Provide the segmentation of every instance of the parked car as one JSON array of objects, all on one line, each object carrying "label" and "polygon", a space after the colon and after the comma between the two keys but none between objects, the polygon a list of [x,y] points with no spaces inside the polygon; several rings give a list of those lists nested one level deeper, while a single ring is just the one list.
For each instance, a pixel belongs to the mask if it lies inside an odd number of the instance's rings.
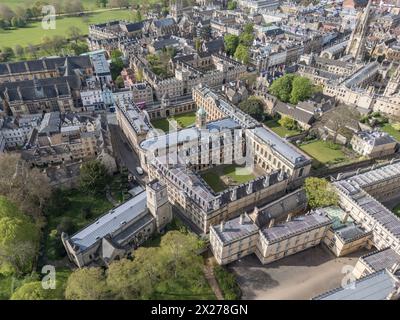
[{"label": "parked car", "polygon": [[143,175],[144,172],[142,168],[140,167],[136,167],[136,170],[139,175]]}]

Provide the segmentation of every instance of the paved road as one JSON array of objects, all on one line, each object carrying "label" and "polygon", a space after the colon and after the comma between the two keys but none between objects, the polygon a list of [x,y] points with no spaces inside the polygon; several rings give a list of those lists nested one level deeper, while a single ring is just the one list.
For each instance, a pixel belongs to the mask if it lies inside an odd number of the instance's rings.
[{"label": "paved road", "polygon": [[135,176],[136,180],[143,185],[148,182],[148,178],[146,174],[142,175],[139,175],[136,170],[137,167],[140,167],[140,161],[138,156],[132,148],[129,143],[126,137],[117,124],[116,117],[114,113],[108,113],[107,116],[111,136],[111,140],[115,156],[118,164],[127,168],[131,174]]}]

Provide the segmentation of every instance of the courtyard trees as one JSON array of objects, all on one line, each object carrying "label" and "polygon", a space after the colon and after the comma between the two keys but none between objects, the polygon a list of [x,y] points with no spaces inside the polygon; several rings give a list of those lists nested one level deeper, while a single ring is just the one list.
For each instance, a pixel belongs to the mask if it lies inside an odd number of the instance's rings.
[{"label": "courtyard trees", "polygon": [[338,204],[338,196],[336,192],[332,188],[328,181],[324,179],[314,177],[310,177],[305,179],[304,187],[305,189],[308,201],[308,206],[313,209],[320,207],[324,207]]},{"label": "courtyard trees", "polygon": [[28,216],[24,215],[17,207],[3,196],[0,196],[0,274],[14,274],[21,275],[31,271],[33,265],[33,261],[37,254],[40,234],[39,229],[31,220]]},{"label": "courtyard trees", "polygon": [[270,92],[275,96],[282,102],[289,102],[293,104],[297,104],[298,102],[303,101],[311,97],[314,91],[313,86],[311,82],[308,78],[303,77],[293,74],[285,74],[285,75],[275,80],[272,84],[270,88]]},{"label": "courtyard trees", "polygon": [[108,171],[104,164],[97,160],[93,160],[83,164],[80,170],[80,186],[82,190],[88,194],[100,194],[105,192],[108,183],[109,177]]}]

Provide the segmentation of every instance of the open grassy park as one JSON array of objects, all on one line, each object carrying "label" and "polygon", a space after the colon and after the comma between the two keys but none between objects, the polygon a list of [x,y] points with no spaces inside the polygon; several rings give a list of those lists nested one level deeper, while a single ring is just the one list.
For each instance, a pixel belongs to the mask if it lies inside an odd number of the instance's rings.
[{"label": "open grassy park", "polygon": [[167,119],[159,119],[151,121],[151,122],[154,127],[154,128],[163,130],[165,132],[169,132],[170,128],[169,127],[169,121],[167,120],[175,120],[179,126],[181,128],[185,128],[190,126],[194,124],[196,120],[196,116],[195,112],[189,112],[191,113],[186,113],[173,116]]},{"label": "open grassy park", "polygon": [[0,47],[14,47],[18,44],[24,47],[28,46],[29,44],[36,45],[40,44],[43,37],[62,36],[64,37],[68,35],[68,31],[71,26],[79,27],[83,35],[88,35],[88,26],[91,24],[105,22],[120,19],[132,20],[133,15],[131,11],[121,9],[123,10],[116,10],[93,13],[87,16],[79,17],[64,17],[56,19],[56,29],[44,30],[42,27],[41,22],[34,22],[23,28],[0,31]]},{"label": "open grassy park", "polygon": [[301,145],[300,148],[320,163],[326,164],[346,159],[345,158],[345,155],[341,149],[340,145],[335,145],[331,143],[319,140],[313,142]]},{"label": "open grassy park", "polygon": [[275,120],[268,120],[264,122],[264,124],[281,137],[288,137],[299,134],[301,132],[298,130],[290,130],[282,126]]},{"label": "open grassy park", "polygon": [[231,164],[233,165],[219,166],[208,170],[201,174],[201,176],[208,185],[212,188],[214,192],[220,192],[226,189],[230,186],[232,186],[240,184],[245,183],[256,178],[255,174],[247,168],[243,168],[239,166]]}]

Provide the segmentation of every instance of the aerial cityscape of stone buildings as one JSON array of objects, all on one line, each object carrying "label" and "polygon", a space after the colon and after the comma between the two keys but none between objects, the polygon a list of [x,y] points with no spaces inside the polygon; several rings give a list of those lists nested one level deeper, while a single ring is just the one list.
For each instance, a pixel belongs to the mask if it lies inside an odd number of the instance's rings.
[{"label": "aerial cityscape of stone buildings", "polygon": [[[134,254],[135,250],[157,233],[164,233],[174,217],[180,218],[186,226],[206,241],[208,251],[219,265],[233,265],[254,254],[259,264],[268,269],[271,264],[278,265],[282,259],[322,247],[333,260],[358,254],[352,273],[355,279],[356,291],[332,287],[310,294],[306,299],[400,299],[400,220],[399,216],[400,166],[399,156],[400,116],[400,6],[376,1],[319,1],[306,5],[299,2],[268,0],[239,0],[228,10],[226,2],[197,0],[190,6],[184,6],[180,0],[170,2],[169,13],[154,12],[146,14],[141,21],[113,21],[90,25],[86,40],[90,51],[79,56],[50,57],[28,61],[0,63],[0,152],[18,153],[22,159],[48,176],[54,188],[70,188],[75,187],[82,163],[96,159],[102,162],[111,175],[126,166],[135,185],[130,197],[75,233],[63,232],[61,239],[70,261],[79,268],[96,265],[109,266],[111,262]],[[283,98],[274,92],[272,83],[290,74],[308,81],[312,92],[298,101]],[[339,199],[335,205],[311,206],[305,181],[312,177],[322,178]],[[62,173],[66,166],[76,166],[77,172],[66,177]],[[124,68],[114,74],[116,51]],[[236,52],[230,52],[230,37],[237,40]],[[378,289],[384,281],[386,288]]]}]

